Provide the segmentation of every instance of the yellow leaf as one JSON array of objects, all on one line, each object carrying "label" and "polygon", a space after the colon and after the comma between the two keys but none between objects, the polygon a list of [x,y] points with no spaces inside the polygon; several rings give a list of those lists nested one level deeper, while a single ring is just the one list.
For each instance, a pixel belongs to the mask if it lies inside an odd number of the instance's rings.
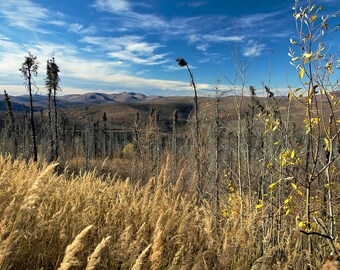
[{"label": "yellow leaf", "polygon": [[305,71],[304,67],[303,69],[302,67],[299,73],[299,78],[302,79],[304,75]]},{"label": "yellow leaf", "polygon": [[294,190],[297,190],[297,188],[296,184],[292,183],[291,184]]},{"label": "yellow leaf", "polygon": [[227,217],[227,211],[225,209],[223,212],[222,210],[222,215],[223,217]]},{"label": "yellow leaf", "polygon": [[256,204],[256,209],[259,209],[263,207],[263,200],[259,199],[258,202],[257,206]]},{"label": "yellow leaf", "polygon": [[293,149],[291,153],[291,158],[293,159],[295,156],[295,151]]},{"label": "yellow leaf", "polygon": [[293,97],[293,93],[290,91],[288,94],[288,100],[291,101]]},{"label": "yellow leaf", "polygon": [[276,182],[271,184],[267,187],[270,189],[271,189],[278,183]]},{"label": "yellow leaf", "polygon": [[328,62],[325,67],[326,67],[326,68],[329,72],[333,74],[334,72],[332,70],[332,63]]},{"label": "yellow leaf", "polygon": [[296,13],[292,15],[294,16],[296,20],[300,18],[301,17],[301,13]]},{"label": "yellow leaf", "polygon": [[285,216],[288,216],[290,212],[290,209],[288,209],[285,214],[287,215]]},{"label": "yellow leaf", "polygon": [[300,190],[296,190],[299,195],[302,196],[303,195],[301,191]]},{"label": "yellow leaf", "polygon": [[306,35],[304,39],[307,40],[311,38],[312,36],[311,32],[309,35],[308,33],[307,37]]},{"label": "yellow leaf", "polygon": [[310,22],[314,22],[317,18],[317,17],[318,16],[314,15],[310,18]]},{"label": "yellow leaf", "polygon": [[295,162],[295,164],[299,165],[300,163],[300,158],[297,158]]},{"label": "yellow leaf", "polygon": [[320,118],[316,117],[312,118],[311,117],[311,122],[314,124],[318,124],[320,120]]},{"label": "yellow leaf", "polygon": [[303,228],[305,225],[302,221],[298,223],[299,228]]},{"label": "yellow leaf", "polygon": [[290,60],[295,61],[299,60],[299,57],[295,57]]},{"label": "yellow leaf", "polygon": [[305,57],[309,59],[312,57],[313,53],[309,53],[305,52],[303,55],[303,57]]}]

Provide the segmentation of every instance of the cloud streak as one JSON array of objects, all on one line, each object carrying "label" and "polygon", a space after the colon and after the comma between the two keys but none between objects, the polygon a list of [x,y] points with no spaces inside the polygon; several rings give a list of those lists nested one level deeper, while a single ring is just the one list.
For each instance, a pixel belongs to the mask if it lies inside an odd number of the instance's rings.
[{"label": "cloud streak", "polygon": [[244,49],[243,54],[246,57],[256,57],[260,56],[265,49],[266,49],[266,45],[262,43],[258,42],[253,41],[255,40],[250,40],[247,45]]},{"label": "cloud streak", "polygon": [[[44,77],[44,64],[54,51],[54,53],[57,63],[60,67],[61,71],[60,75],[62,80],[61,85],[62,89],[66,88],[66,93],[70,93],[70,89],[77,89],[77,92],[96,91],[100,89],[112,90],[116,89],[135,90],[135,89],[146,90],[179,91],[178,95],[182,91],[190,91],[191,87],[188,83],[174,80],[148,79],[129,74],[128,69],[123,61],[104,61],[88,59],[78,56],[76,48],[54,43],[40,43],[30,47],[33,54],[38,55],[38,60],[40,63],[39,73],[36,79],[38,85],[40,85],[40,92],[44,91],[43,83]],[[20,73],[18,70],[26,54],[26,47],[15,43],[2,36],[0,40],[0,58],[6,60],[0,63],[0,80],[8,83],[1,86],[16,93],[25,93],[24,87],[16,83],[20,78]],[[148,51],[141,45],[136,46],[132,46],[131,50]],[[203,84],[199,86],[202,91],[211,87],[210,85]],[[7,79],[12,76],[13,81]],[[99,87],[93,87],[93,85],[99,85]],[[83,88],[79,87],[80,84]]]},{"label": "cloud streak", "polygon": [[107,38],[108,37],[85,36],[81,41],[88,44],[94,45],[102,50],[111,58],[124,61],[130,62],[135,64],[144,65],[158,65],[166,63],[168,61],[166,58],[168,54],[166,53],[156,53],[156,49],[157,50],[164,47],[158,43],[154,43],[146,42],[143,37],[138,36],[134,35],[124,36],[117,38],[113,37]]},{"label": "cloud streak", "polygon": [[35,31],[44,32],[46,31],[40,28],[40,24],[45,21],[49,18],[49,10],[38,5],[28,0],[15,1],[7,0],[2,0],[0,3],[0,16],[4,18],[8,21],[11,26],[13,26]]}]

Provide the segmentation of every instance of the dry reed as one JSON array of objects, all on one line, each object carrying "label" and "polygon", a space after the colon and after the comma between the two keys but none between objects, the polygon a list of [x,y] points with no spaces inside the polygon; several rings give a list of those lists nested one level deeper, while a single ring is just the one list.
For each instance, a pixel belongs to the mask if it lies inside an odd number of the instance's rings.
[{"label": "dry reed", "polygon": [[[179,178],[175,183],[169,180],[169,170],[164,167],[159,178],[153,178],[143,185],[115,179],[98,177],[97,173],[85,173],[74,176],[53,174],[54,165],[27,163],[19,160],[13,161],[9,158],[0,156],[0,213],[1,217],[0,238],[0,269],[56,269],[59,265],[61,269],[132,269],[250,269],[261,255],[260,244],[262,240],[260,219],[262,214],[258,211],[250,211],[241,221],[236,193],[231,193],[221,201],[221,209],[229,209],[227,215],[220,214],[210,202],[199,203],[193,194],[186,189],[185,178]],[[288,220],[280,233],[286,257],[280,261],[280,267],[300,266],[304,265],[304,255],[298,232],[285,229],[295,225],[295,219],[289,225]],[[321,260],[313,258],[315,267],[321,267]],[[95,224],[96,233],[91,233],[93,226],[87,224]],[[249,207],[248,201],[244,199],[245,208]],[[96,248],[92,243],[100,243]],[[105,254],[109,245],[111,250]]]},{"label": "dry reed", "polygon": [[150,251],[152,244],[148,245],[138,257],[135,263],[131,269],[132,270],[141,270],[145,269],[145,267],[147,263],[147,258]]},{"label": "dry reed", "polygon": [[81,269],[80,268],[85,264],[78,257],[78,255],[82,253],[87,246],[86,247],[87,242],[86,239],[89,235],[94,226],[93,225],[89,225],[79,233],[71,244],[67,246],[63,260],[60,265],[59,270],[67,270],[77,268]]},{"label": "dry reed", "polygon": [[87,265],[86,270],[96,270],[103,269],[107,268],[102,264],[103,258],[106,254],[108,251],[108,246],[112,237],[111,236],[107,236],[109,237],[104,238],[97,246],[93,252],[88,258],[88,262]]}]

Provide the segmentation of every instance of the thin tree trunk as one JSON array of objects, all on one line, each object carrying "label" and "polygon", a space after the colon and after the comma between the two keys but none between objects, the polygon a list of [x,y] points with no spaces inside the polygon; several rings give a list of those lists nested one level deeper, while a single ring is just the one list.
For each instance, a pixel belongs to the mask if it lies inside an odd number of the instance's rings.
[{"label": "thin tree trunk", "polygon": [[34,121],[33,106],[32,86],[31,78],[32,79],[30,70],[28,70],[28,86],[30,102],[30,119],[32,135],[33,149],[33,158],[34,162],[37,162],[37,148],[36,133]]}]

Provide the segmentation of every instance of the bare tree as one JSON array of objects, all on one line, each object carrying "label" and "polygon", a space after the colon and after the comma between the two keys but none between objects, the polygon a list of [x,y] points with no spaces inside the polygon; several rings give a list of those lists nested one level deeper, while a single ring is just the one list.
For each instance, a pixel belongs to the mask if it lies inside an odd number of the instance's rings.
[{"label": "bare tree", "polygon": [[194,103],[193,101],[194,109],[194,149],[196,166],[196,170],[198,179],[197,184],[198,194],[201,195],[203,194],[203,180],[200,157],[201,145],[199,126],[199,113],[198,102],[197,89],[192,72],[187,62],[182,58],[177,58],[176,60],[179,66],[182,67],[186,67],[189,73],[191,81],[191,84],[194,90]]},{"label": "bare tree", "polygon": [[37,162],[37,143],[35,125],[34,121],[33,108],[33,98],[32,91],[33,93],[32,87],[36,86],[33,77],[37,76],[39,63],[38,64],[37,57],[29,53],[29,55],[25,57],[25,61],[22,64],[22,66],[20,70],[22,74],[23,79],[24,77],[26,87],[29,93],[30,111],[30,120],[32,136],[33,146],[33,158],[34,162]]},{"label": "bare tree", "polygon": [[[51,135],[51,148],[50,159],[54,160],[58,159],[59,151],[58,125],[58,120],[57,97],[57,93],[60,89],[59,84],[60,81],[59,74],[60,71],[58,66],[55,62],[55,57],[47,61],[47,76],[45,81],[48,91],[48,105],[49,127],[49,131]],[[51,110],[53,106],[53,111]]]},{"label": "bare tree", "polygon": [[13,111],[12,106],[9,95],[8,95],[6,91],[4,89],[4,99],[6,106],[7,110],[7,114],[8,128],[7,127],[8,136],[11,141],[11,153],[13,158],[16,158],[18,153],[17,138],[15,130],[15,117]]}]

